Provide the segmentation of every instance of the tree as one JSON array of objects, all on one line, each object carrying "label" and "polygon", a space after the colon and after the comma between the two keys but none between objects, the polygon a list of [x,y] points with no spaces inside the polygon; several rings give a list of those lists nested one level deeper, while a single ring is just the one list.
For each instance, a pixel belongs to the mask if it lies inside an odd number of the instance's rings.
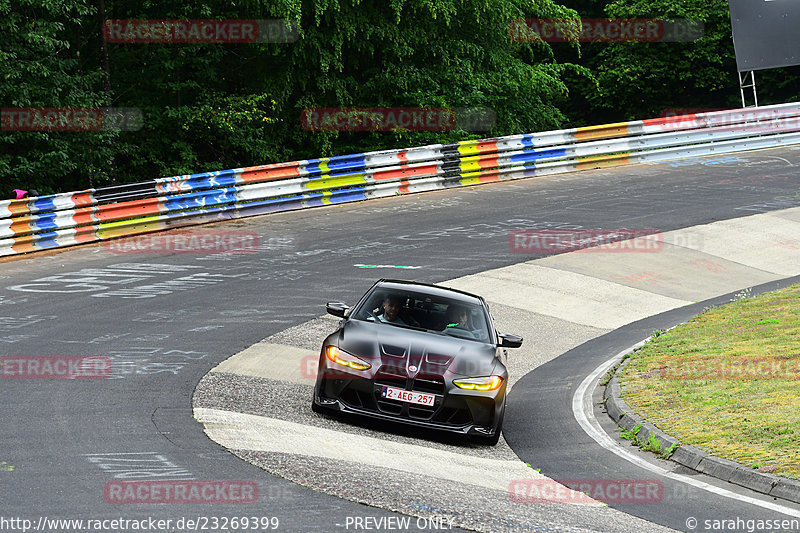
[{"label": "tree", "polygon": [[[703,35],[698,39],[685,42],[625,42],[591,43],[583,46],[583,50],[588,52],[585,64],[597,77],[597,87],[584,86],[582,93],[592,111],[593,123],[647,118],[658,116],[668,109],[707,109],[734,108],[741,107],[728,6],[726,0],[690,0],[679,2],[664,0],[616,0],[604,5],[605,16],[612,18],[652,18],[662,20],[693,20],[703,23]],[[759,75],[759,104],[777,103],[797,98],[800,87],[797,76],[798,68],[766,71]],[[575,116],[579,120],[585,120],[585,109],[582,116]],[[604,2],[594,2],[595,7]]]},{"label": "tree", "polygon": [[[80,31],[83,22],[94,14],[94,8],[85,0],[0,0],[0,102],[6,110],[33,108],[95,108],[109,105],[101,89],[101,71],[97,65],[87,64],[80,55],[81,44],[86,35]],[[42,193],[86,187],[90,173],[100,182],[108,178],[107,171],[113,152],[114,132],[89,130],[77,131],[18,131],[18,127],[8,121],[8,110],[0,136],[0,182],[6,195],[11,188],[36,188]]]}]

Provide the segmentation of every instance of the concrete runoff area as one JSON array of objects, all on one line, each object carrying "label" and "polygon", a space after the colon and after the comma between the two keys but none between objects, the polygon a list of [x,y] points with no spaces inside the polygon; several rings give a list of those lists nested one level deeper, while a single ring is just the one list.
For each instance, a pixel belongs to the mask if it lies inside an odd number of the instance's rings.
[{"label": "concrete runoff area", "polygon": [[[636,320],[761,283],[800,274],[800,207],[663,233],[664,248],[656,252],[569,252],[451,280],[441,284],[483,295],[494,312],[498,331],[523,334],[527,338],[522,348],[509,351],[510,386],[525,373],[586,341]],[[313,487],[352,500],[381,505],[369,482],[374,468],[382,466],[381,484],[398,483],[394,509],[412,513],[421,495],[403,490],[399,481],[411,474],[427,479],[431,492],[439,481],[473,487],[476,510],[492,517],[496,505],[508,505],[509,495],[502,486],[516,479],[543,479],[539,474],[519,461],[503,440],[495,449],[414,437],[399,445],[390,444],[387,434],[368,427],[359,427],[357,436],[347,424],[310,414],[311,386],[308,374],[299,378],[292,372],[309,372],[298,360],[316,357],[325,333],[335,329],[335,319],[319,318],[310,327],[296,326],[294,334],[278,333],[232,357],[211,372],[197,387],[193,403],[196,418],[205,424],[208,437],[272,473],[305,485],[308,479],[297,475],[291,458],[301,456],[329,472],[339,460],[344,465],[364,465],[365,482],[355,479],[346,487],[335,485]],[[301,398],[304,422],[251,414],[253,407],[239,402],[209,403],[218,387],[239,375],[299,383],[306,392]],[[521,519],[544,525],[561,512],[584,530],[596,528],[600,531],[667,530],[610,508],[579,505],[527,504],[516,506]],[[473,521],[454,512],[456,525],[484,531],[519,531],[519,524]],[[493,491],[494,497],[485,497],[484,490]],[[687,231],[698,238],[686,239]],[[210,380],[214,374],[225,379]]]},{"label": "concrete runoff area", "polygon": [[[603,329],[614,329],[642,317],[643,310],[653,314],[684,305],[689,302],[674,298],[649,295],[645,301],[642,297],[643,291],[637,288],[629,287],[580,272],[573,272],[566,268],[553,268],[546,265],[543,259],[528,263],[523,263],[449,281],[441,285],[482,295],[488,301],[506,305],[573,323]],[[599,258],[584,254],[571,253],[562,255],[574,255],[573,262],[578,266],[586,256],[590,262],[599,263]]]}]

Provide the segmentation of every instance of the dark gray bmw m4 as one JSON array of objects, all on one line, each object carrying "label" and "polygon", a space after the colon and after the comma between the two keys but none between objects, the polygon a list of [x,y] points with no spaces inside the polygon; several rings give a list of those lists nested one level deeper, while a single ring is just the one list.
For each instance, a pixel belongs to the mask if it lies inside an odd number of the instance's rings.
[{"label": "dark gray bmw m4", "polygon": [[487,304],[480,296],[432,285],[395,280],[377,281],[352,309],[342,303],[327,303],[327,312],[342,319],[336,331],[327,337],[322,345],[312,407],[315,412],[342,412],[467,435],[480,442],[495,445],[500,437],[504,414],[508,373],[503,361],[506,348],[516,348],[522,344],[522,337],[495,332]]}]

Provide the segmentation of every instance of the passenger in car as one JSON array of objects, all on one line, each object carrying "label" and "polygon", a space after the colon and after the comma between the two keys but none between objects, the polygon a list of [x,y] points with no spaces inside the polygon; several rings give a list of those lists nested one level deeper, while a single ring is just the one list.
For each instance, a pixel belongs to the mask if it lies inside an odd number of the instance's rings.
[{"label": "passenger in car", "polygon": [[468,312],[466,308],[460,305],[452,304],[448,308],[445,317],[445,322],[440,329],[444,329],[452,327],[458,327],[464,329],[470,329],[468,323],[469,321]]}]

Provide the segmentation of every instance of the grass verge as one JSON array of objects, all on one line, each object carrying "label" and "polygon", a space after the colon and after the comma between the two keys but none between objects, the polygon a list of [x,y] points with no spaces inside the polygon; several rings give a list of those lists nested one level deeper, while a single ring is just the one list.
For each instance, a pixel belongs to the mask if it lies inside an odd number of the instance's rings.
[{"label": "grass verge", "polygon": [[800,283],[782,290],[751,297],[744,293],[741,298],[721,307],[708,309],[687,323],[654,337],[642,348],[634,353],[620,377],[623,397],[634,411],[683,443],[693,445],[708,452],[761,470],[800,480]]}]

